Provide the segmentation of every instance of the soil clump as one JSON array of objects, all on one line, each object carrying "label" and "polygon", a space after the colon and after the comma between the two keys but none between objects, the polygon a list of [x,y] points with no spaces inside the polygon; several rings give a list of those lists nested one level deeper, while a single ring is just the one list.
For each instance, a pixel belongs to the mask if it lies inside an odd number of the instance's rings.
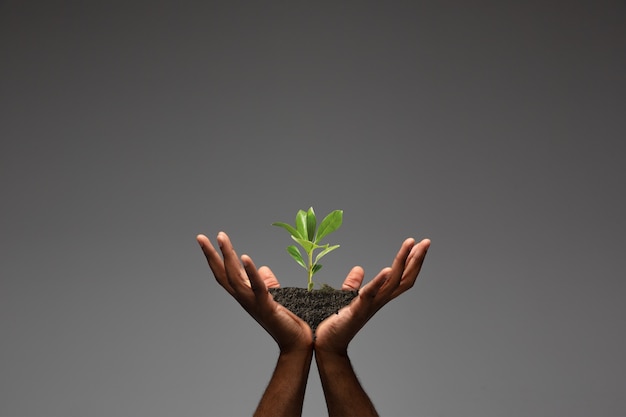
[{"label": "soil clump", "polygon": [[305,288],[294,287],[274,288],[267,289],[276,301],[291,311],[303,320],[308,323],[315,338],[315,330],[322,321],[333,314],[337,314],[340,309],[348,305],[358,294],[357,290],[339,290],[326,286],[321,289],[309,291]]}]

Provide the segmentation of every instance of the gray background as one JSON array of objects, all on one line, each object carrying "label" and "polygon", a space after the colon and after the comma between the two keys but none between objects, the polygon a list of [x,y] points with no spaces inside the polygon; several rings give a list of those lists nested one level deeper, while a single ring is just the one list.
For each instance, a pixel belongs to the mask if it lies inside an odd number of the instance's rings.
[{"label": "gray background", "polygon": [[[379,312],[353,341],[350,351],[357,373],[380,413],[389,416],[626,416],[626,352],[624,285],[626,81],[626,7],[623,1],[517,2],[375,2],[49,1],[1,1],[0,6],[0,258],[0,416],[244,416],[252,413],[268,381],[278,355],[274,342],[215,282],[195,241],[196,233],[228,232],[238,250],[271,267],[286,286],[304,286],[306,277],[284,250],[291,240],[271,222],[293,220],[296,210],[313,206],[320,215],[339,208],[345,211],[344,226],[328,240],[343,247],[327,257],[317,280],[338,286],[352,265],[363,265],[367,281],[390,262],[404,237],[430,237],[433,243],[417,285]],[[313,364],[303,415],[324,415],[326,411],[317,370]]]}]

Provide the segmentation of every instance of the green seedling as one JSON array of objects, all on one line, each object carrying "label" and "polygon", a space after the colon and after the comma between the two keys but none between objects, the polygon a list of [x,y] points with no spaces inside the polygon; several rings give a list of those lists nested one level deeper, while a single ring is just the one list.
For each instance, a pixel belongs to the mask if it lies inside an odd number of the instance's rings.
[{"label": "green seedling", "polygon": [[[335,210],[328,214],[318,226],[316,216],[312,207],[307,211],[299,210],[296,216],[295,223],[295,227],[283,222],[278,222],[272,223],[272,225],[282,227],[290,233],[292,239],[302,247],[306,255],[306,262],[297,246],[291,245],[287,247],[287,251],[294,260],[308,272],[308,291],[312,291],[314,284],[312,279],[313,275],[321,269],[322,265],[318,263],[322,257],[339,247],[338,245],[320,244],[321,240],[329,234],[336,230],[341,226],[343,218],[343,210]],[[316,250],[322,250],[314,257],[313,257]]]}]

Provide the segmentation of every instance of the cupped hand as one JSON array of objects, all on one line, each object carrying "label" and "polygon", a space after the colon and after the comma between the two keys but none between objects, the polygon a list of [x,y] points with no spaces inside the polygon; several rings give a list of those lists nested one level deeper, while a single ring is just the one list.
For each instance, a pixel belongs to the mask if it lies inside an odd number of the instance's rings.
[{"label": "cupped hand", "polygon": [[[400,249],[396,255],[391,267],[383,268],[378,275],[360,289],[358,296],[348,305],[322,322],[316,330],[316,338],[314,344],[316,352],[322,351],[341,354],[345,354],[349,343],[370,318],[387,303],[412,287],[416,280],[430,245],[430,240],[425,239],[416,244],[414,239],[410,238],[403,242]],[[346,278],[342,286],[342,290],[359,290],[364,278],[364,270],[357,266],[352,269]]]},{"label": "cupped hand", "polygon": [[250,256],[244,255],[239,259],[228,236],[224,232],[220,232],[217,237],[217,241],[223,256],[223,260],[206,235],[198,235],[197,240],[201,247],[215,278],[222,287],[274,338],[282,352],[288,352],[296,350],[311,350],[313,345],[311,327],[292,312],[273,300],[267,289],[280,286],[279,282],[269,268],[264,266],[257,270]]}]

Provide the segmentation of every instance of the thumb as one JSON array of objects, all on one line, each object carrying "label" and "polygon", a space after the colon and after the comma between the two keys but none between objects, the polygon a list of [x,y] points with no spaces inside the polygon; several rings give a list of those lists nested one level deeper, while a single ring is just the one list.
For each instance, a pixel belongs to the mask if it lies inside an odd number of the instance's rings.
[{"label": "thumb", "polygon": [[355,290],[359,290],[360,287],[364,278],[364,270],[359,266],[355,266],[348,274],[344,281],[342,286],[342,290],[348,290],[346,291]]},{"label": "thumb", "polygon": [[270,268],[266,266],[263,266],[258,269],[258,272],[265,284],[266,288],[276,288],[280,287],[280,283],[279,282]]}]

